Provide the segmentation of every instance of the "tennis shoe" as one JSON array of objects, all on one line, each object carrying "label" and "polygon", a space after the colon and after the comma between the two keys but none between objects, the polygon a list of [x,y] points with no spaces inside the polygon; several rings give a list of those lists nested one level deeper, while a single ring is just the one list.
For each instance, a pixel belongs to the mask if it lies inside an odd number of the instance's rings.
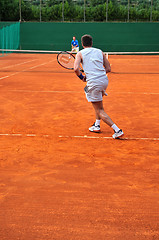
[{"label": "tennis shoe", "polygon": [[117,139],[123,136],[124,136],[124,134],[122,130],[121,128],[118,132],[113,131],[116,132],[111,136],[115,139]]},{"label": "tennis shoe", "polygon": [[100,133],[100,125],[97,125],[96,127],[95,122],[89,129],[90,132]]}]

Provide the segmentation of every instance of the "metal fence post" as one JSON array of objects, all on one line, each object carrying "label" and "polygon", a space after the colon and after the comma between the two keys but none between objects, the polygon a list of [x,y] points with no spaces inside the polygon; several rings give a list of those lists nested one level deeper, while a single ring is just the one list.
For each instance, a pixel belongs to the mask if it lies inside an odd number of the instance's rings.
[{"label": "metal fence post", "polygon": [[41,21],[41,0],[40,1],[40,23]]},{"label": "metal fence post", "polygon": [[106,23],[108,20],[108,0],[106,0]]},{"label": "metal fence post", "polygon": [[64,0],[62,2],[62,20],[64,23]]},{"label": "metal fence post", "polygon": [[129,21],[129,14],[130,4],[130,0],[128,0],[128,23]]},{"label": "metal fence post", "polygon": [[84,23],[85,21],[85,0],[84,1]]},{"label": "metal fence post", "polygon": [[19,21],[21,22],[22,18],[21,7],[21,0],[19,0],[19,17],[20,17]]},{"label": "metal fence post", "polygon": [[153,4],[153,0],[151,0],[151,7],[150,18],[150,22],[152,22],[152,10]]}]

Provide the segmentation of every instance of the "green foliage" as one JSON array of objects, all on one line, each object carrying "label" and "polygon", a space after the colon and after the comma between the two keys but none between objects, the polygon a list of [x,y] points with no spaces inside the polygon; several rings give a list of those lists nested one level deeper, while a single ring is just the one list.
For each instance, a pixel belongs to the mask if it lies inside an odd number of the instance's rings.
[{"label": "green foliage", "polygon": [[27,1],[22,0],[21,5],[22,3],[22,20],[26,21],[30,21],[28,20],[33,19],[34,12],[32,10],[31,3],[29,2],[25,2]]},{"label": "green foliage", "polygon": [[[64,21],[83,21],[84,17],[84,0],[41,0],[41,17],[42,21],[62,21],[62,16],[63,2],[64,4]],[[129,0],[129,15],[130,21],[150,21],[151,4],[151,0]],[[107,0],[85,0],[85,15],[86,21],[106,21],[106,4]],[[127,21],[128,17],[128,0],[108,0],[108,21]],[[19,21],[19,0],[0,0],[0,21]],[[21,0],[22,16],[22,21],[40,21],[40,0]],[[153,0],[152,13],[152,21],[159,21],[159,0]]]},{"label": "green foliage", "polygon": [[18,21],[19,19],[19,0],[0,0],[0,21]]},{"label": "green foliage", "polygon": [[107,1],[104,0],[90,0],[90,4],[91,6],[95,6],[103,4]]}]

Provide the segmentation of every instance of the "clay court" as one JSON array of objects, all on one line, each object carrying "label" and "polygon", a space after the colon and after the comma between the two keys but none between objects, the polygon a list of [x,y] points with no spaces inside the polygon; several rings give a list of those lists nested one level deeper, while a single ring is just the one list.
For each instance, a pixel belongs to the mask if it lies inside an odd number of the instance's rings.
[{"label": "clay court", "polygon": [[94,123],[95,117],[91,104],[87,102],[83,89],[85,84],[76,77],[73,71],[67,70],[58,65],[55,54],[18,54],[14,53],[0,58],[0,181],[0,240],[7,240],[153,240],[159,239],[159,110],[159,55],[148,56],[140,55],[127,56],[113,55],[109,56],[109,60],[112,65],[112,73],[108,74],[109,84],[107,91],[108,96],[103,98],[105,110],[119,127],[123,129],[125,134],[122,140],[112,140],[113,131],[102,122],[100,134],[91,133],[87,130]]}]

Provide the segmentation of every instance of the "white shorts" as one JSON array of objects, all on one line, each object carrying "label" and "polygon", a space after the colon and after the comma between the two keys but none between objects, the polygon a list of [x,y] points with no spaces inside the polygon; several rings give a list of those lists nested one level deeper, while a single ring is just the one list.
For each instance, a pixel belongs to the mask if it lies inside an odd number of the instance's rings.
[{"label": "white shorts", "polygon": [[75,53],[79,52],[79,47],[74,47],[73,49],[72,47],[72,52],[77,52]]},{"label": "white shorts", "polygon": [[106,82],[101,85],[98,85],[93,87],[89,89],[89,87],[86,87],[85,90],[86,97],[89,103],[90,102],[98,102],[103,100],[103,96],[108,85],[108,79]]}]

